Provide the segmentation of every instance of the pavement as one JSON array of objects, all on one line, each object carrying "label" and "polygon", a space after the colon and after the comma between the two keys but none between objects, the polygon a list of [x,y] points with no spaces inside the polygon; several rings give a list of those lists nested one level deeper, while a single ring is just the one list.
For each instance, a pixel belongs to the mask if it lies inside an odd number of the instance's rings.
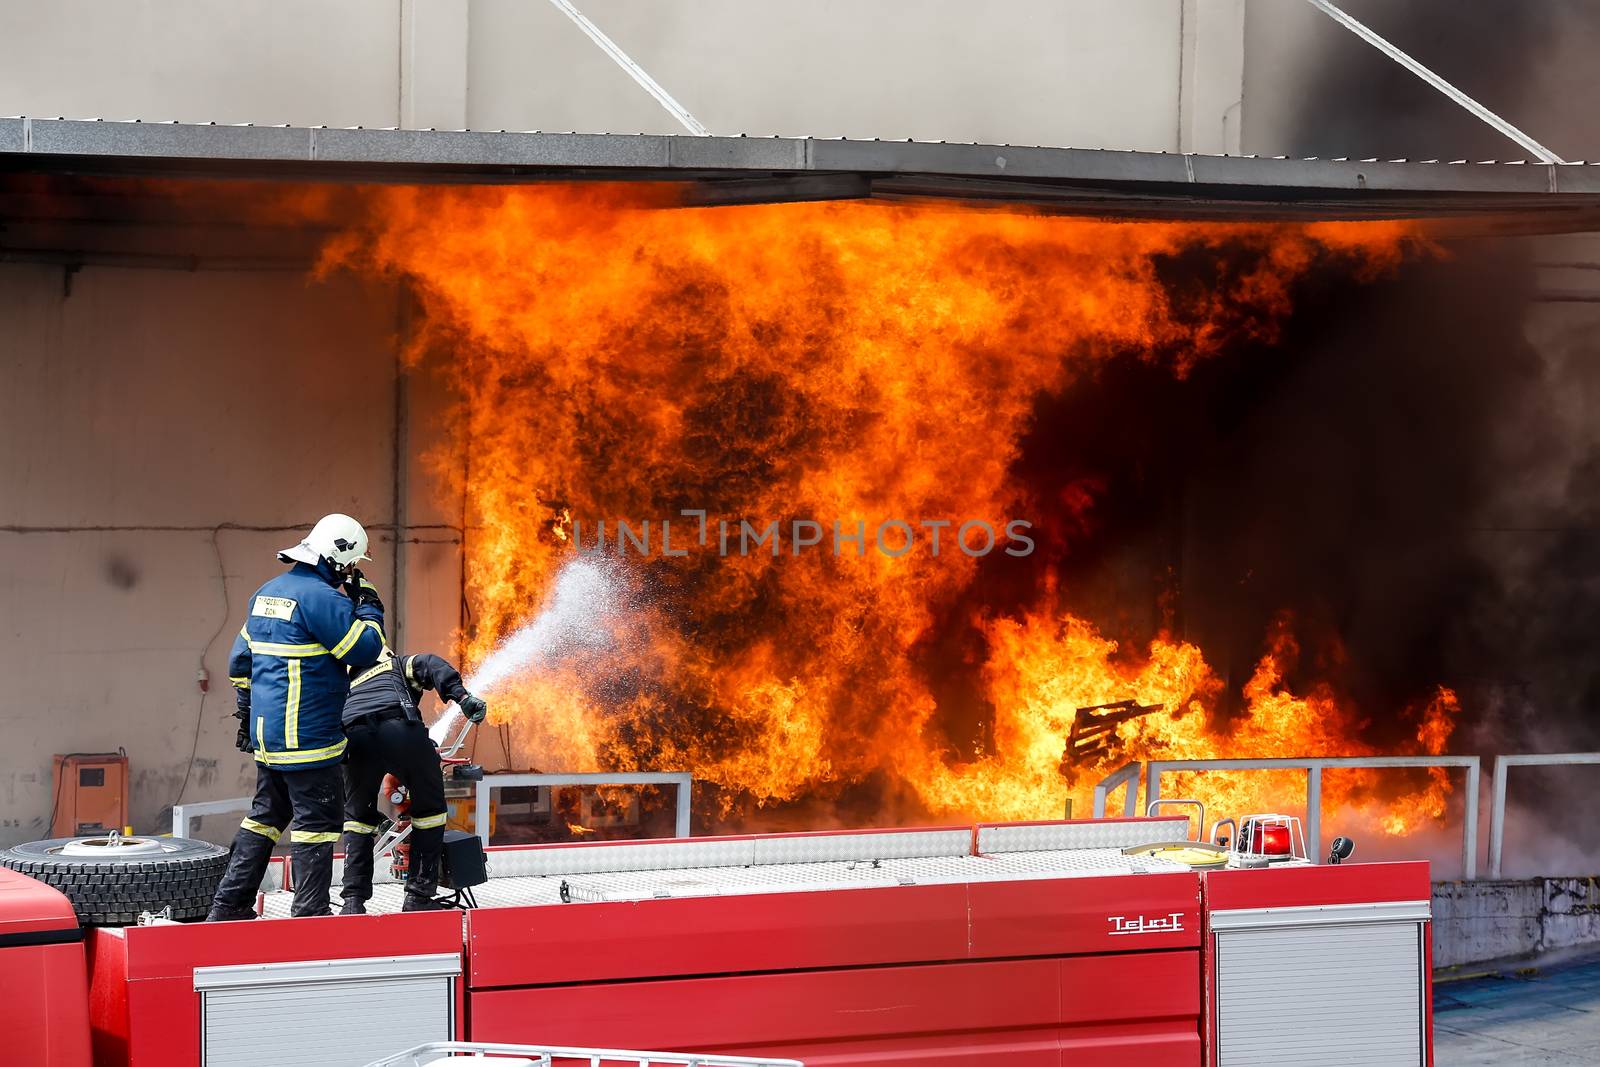
[{"label": "pavement", "polygon": [[1434,992],[1435,1067],[1508,1067],[1512,1065],[1600,1065],[1600,953],[1477,978],[1435,983]]}]

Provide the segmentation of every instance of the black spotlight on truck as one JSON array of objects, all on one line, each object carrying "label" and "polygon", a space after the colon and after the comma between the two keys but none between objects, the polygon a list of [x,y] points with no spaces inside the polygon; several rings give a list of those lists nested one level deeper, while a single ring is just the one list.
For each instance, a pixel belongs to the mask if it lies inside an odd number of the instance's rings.
[{"label": "black spotlight on truck", "polygon": [[1352,855],[1355,847],[1353,840],[1347,837],[1341,836],[1335,838],[1332,843],[1327,863],[1331,865],[1337,865]]},{"label": "black spotlight on truck", "polygon": [[444,833],[440,883],[443,887],[454,890],[454,896],[445,902],[459,908],[477,907],[471,888],[487,881],[487,865],[482,840],[474,834],[459,830],[448,830]]}]

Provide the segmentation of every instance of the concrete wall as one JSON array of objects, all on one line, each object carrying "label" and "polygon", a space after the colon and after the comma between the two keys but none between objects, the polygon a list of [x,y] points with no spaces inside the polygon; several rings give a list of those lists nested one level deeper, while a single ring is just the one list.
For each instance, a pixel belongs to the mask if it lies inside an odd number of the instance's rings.
[{"label": "concrete wall", "polygon": [[1433,887],[1433,963],[1435,968],[1455,967],[1540,954],[1600,942],[1600,885],[1593,876],[1504,881],[1440,882]]},{"label": "concrete wall", "polygon": [[395,125],[400,76],[398,7],[394,0],[343,0],[333,4],[309,0],[258,0],[235,4],[220,0],[134,0],[124,3],[101,0],[31,0],[0,5],[0,113],[274,124]]},{"label": "concrete wall", "polygon": [[[713,132],[929,139],[1161,150],[1236,151],[1243,65],[1244,0],[994,0],[807,0],[581,0],[578,6]],[[16,0],[0,7],[0,114],[262,123],[677,133],[681,127],[555,7],[541,0],[239,0]]]},{"label": "concrete wall", "polygon": [[[0,702],[0,845],[47,836],[51,809],[50,758],[54,753],[127,749],[132,771],[132,823],[141,831],[160,830],[171,803],[242,795],[254,780],[247,758],[236,752],[226,659],[249,593],[279,569],[273,554],[325,511],[345,511],[375,525],[372,573],[392,599],[401,637],[445,648],[458,615],[459,537],[459,512],[432,494],[413,457],[406,456],[397,479],[397,435],[425,449],[448,393],[415,387],[407,375],[397,401],[397,295],[339,280],[312,284],[298,271],[166,271],[0,264],[0,398],[0,676],[7,681]],[[204,665],[211,691],[202,695],[196,673]],[[407,578],[394,592],[397,564]]]}]

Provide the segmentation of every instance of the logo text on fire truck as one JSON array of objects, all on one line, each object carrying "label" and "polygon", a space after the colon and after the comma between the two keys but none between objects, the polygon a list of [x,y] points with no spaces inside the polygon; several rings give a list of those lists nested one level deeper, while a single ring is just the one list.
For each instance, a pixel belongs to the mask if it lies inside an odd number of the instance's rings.
[{"label": "logo text on fire truck", "polygon": [[1182,921],[1183,913],[1179,912],[1156,917],[1140,915],[1132,917],[1124,916],[1108,916],[1106,920],[1114,926],[1109,933],[1114,936],[1121,935],[1147,934],[1180,932],[1184,929]]}]

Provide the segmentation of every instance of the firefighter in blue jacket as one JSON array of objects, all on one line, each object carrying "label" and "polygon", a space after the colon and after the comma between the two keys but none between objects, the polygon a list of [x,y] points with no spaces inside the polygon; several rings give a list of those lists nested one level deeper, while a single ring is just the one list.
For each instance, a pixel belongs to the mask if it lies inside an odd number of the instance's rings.
[{"label": "firefighter in blue jacket", "polygon": [[344,821],[341,765],[347,744],[341,722],[349,687],[349,669],[374,666],[384,648],[382,604],[372,586],[362,578],[355,564],[367,558],[368,537],[361,525],[347,515],[324,516],[302,542],[278,554],[292,568],[264,584],[250,600],[247,619],[234,643],[229,676],[237,690],[241,722],[240,748],[255,752],[257,785],[253,806],[234,839],[229,866],[218,886],[207,921],[254,918],[254,899],[275,845],[293,820],[290,834],[295,893],[291,915],[331,915],[329,900],[334,850]]}]

